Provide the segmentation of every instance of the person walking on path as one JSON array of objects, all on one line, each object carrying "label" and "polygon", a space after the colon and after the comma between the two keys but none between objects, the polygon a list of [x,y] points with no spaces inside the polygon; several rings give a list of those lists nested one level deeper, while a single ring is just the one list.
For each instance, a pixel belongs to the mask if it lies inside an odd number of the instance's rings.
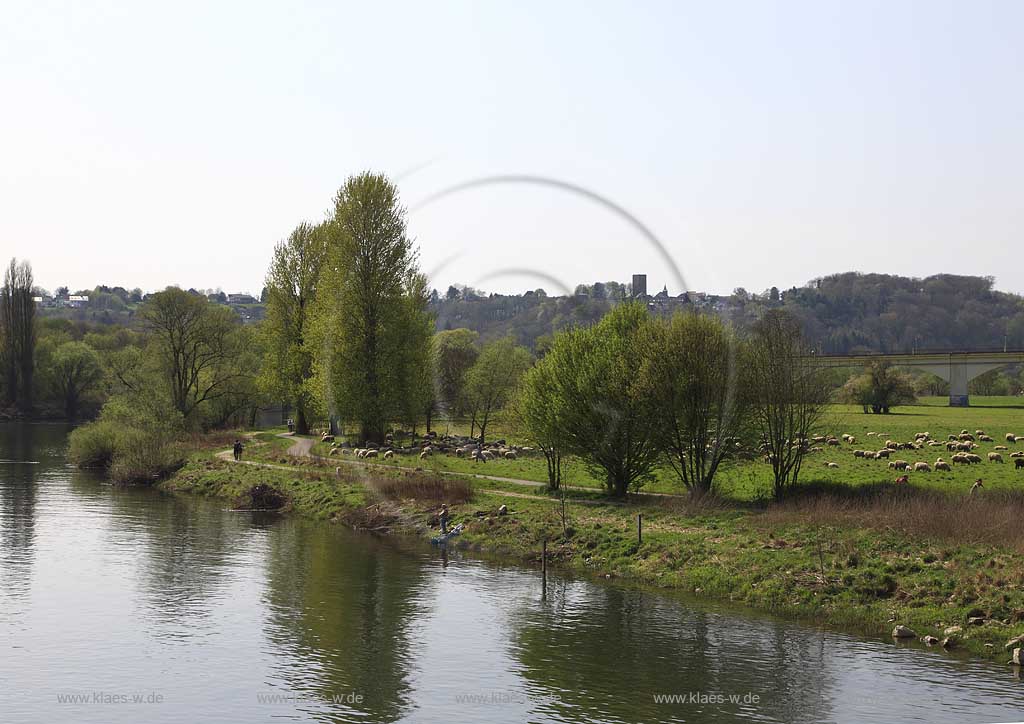
[{"label": "person walking on path", "polygon": [[234,443],[233,450],[234,458],[237,462],[241,460],[243,447],[240,440],[236,439]]}]

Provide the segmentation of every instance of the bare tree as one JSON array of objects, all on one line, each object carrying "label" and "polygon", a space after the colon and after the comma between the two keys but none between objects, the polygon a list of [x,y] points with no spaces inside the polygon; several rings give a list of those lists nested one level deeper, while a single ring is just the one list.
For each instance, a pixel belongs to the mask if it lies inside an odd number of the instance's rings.
[{"label": "bare tree", "polygon": [[773,494],[778,499],[797,482],[810,437],[820,424],[829,398],[829,388],[822,369],[813,356],[804,338],[799,323],[792,315],[780,310],[769,310],[755,326],[745,366],[755,429],[760,433],[761,449],[773,469]]}]

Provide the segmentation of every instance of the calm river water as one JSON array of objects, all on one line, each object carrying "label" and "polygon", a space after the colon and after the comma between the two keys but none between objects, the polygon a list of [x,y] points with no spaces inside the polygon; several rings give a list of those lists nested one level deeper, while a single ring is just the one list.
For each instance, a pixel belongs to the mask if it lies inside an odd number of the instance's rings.
[{"label": "calm river water", "polygon": [[[959,661],[943,654],[700,606],[670,596],[556,576],[542,602],[538,572],[392,542],[296,518],[230,513],[212,501],[168,496],[151,490],[118,489],[68,466],[64,456],[66,429],[58,425],[0,425],[0,721],[20,724],[66,722],[561,722],[998,722],[1024,719],[1024,686],[1007,666]],[[681,695],[686,701],[660,702],[661,695]]]}]

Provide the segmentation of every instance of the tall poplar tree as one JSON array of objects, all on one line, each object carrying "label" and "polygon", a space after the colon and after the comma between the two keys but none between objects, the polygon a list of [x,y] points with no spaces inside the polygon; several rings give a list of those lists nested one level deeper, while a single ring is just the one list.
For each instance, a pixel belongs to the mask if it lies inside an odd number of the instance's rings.
[{"label": "tall poplar tree", "polygon": [[397,188],[384,176],[367,172],[349,178],[336,195],[334,213],[328,225],[328,258],[318,299],[319,344],[315,352],[331,410],[337,419],[356,425],[361,441],[382,441],[389,422],[408,420],[422,414],[430,394],[429,356],[432,322],[427,311],[427,285],[418,267],[417,252],[407,234],[404,208],[399,203]]}]

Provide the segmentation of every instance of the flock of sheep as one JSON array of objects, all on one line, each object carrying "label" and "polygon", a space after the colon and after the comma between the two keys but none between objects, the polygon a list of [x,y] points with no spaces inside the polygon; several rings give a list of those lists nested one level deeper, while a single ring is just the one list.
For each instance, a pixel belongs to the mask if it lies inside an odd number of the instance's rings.
[{"label": "flock of sheep", "polygon": [[[876,450],[853,449],[853,456],[859,458],[888,460],[888,468],[895,471],[931,472],[935,470],[950,472],[955,464],[969,465],[983,462],[983,458],[975,452],[980,442],[995,443],[994,439],[982,430],[976,430],[973,434],[963,429],[959,434],[950,434],[946,440],[934,440],[929,432],[916,433],[912,441],[902,442],[886,439],[882,447]],[[952,455],[948,461],[939,456],[933,465],[923,461],[913,462],[894,458],[894,453],[905,450],[921,450],[927,447],[943,447]],[[845,442],[851,445],[857,443],[853,435],[843,434],[838,438],[831,436],[819,436],[811,439],[819,446],[809,448],[808,452],[815,452],[824,449],[819,445],[838,446]],[[987,461],[995,463],[1004,463],[1003,453],[1008,451],[1008,446],[1000,444],[993,447],[987,454]],[[1024,468],[1024,451],[1018,450],[1007,455],[1014,459],[1015,469]],[[1006,432],[1005,441],[1014,444],[1024,441],[1024,437]],[[867,432],[867,436],[880,438],[888,436],[884,433]],[[839,463],[829,461],[824,464],[829,468],[839,468]]]},{"label": "flock of sheep", "polygon": [[422,445],[409,447],[394,446],[392,437],[386,437],[384,447],[369,442],[365,448],[353,447],[347,442],[337,443],[333,436],[325,433],[320,441],[332,443],[329,455],[345,455],[350,454],[362,459],[371,458],[391,459],[396,455],[418,455],[420,460],[425,460],[435,454],[455,455],[479,462],[485,462],[499,458],[514,460],[520,455],[531,452],[532,448],[507,445],[504,439],[484,445],[472,437],[447,435],[439,437],[434,433],[428,433]]}]

